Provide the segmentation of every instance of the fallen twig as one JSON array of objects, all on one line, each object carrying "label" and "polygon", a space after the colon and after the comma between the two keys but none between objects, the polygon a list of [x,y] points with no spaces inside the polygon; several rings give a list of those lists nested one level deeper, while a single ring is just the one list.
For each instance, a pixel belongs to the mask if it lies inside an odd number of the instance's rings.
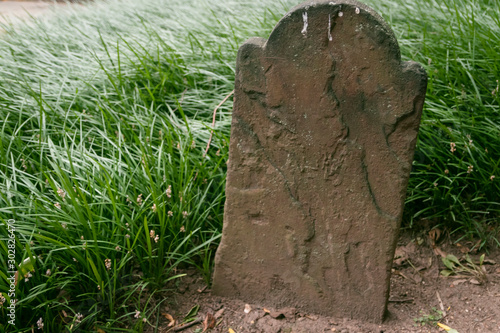
[{"label": "fallen twig", "polygon": [[409,298],[405,299],[389,299],[389,302],[394,303],[410,303],[414,302],[414,299],[412,298]]},{"label": "fallen twig", "polygon": [[439,302],[439,305],[442,311],[444,312],[445,310],[444,306],[439,293],[440,292],[436,291],[436,295]]},{"label": "fallen twig", "polygon": [[203,293],[208,287],[206,284],[205,286],[197,290],[199,293]]},{"label": "fallen twig", "polygon": [[204,321],[202,320],[204,319],[198,318],[193,321],[177,327],[174,327],[173,330],[175,332],[179,332],[190,327],[200,324]]},{"label": "fallen twig", "polygon": [[220,102],[214,110],[213,113],[212,129],[210,133],[210,136],[208,141],[207,146],[203,155],[203,159],[205,157],[209,149],[211,142],[213,134],[214,128],[215,128],[216,114],[217,110],[221,107],[234,92],[234,90],[233,90]]}]

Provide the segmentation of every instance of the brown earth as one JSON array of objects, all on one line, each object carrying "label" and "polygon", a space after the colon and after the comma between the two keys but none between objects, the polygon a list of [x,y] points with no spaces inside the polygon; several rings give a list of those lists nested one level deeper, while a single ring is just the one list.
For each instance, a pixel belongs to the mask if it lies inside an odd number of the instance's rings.
[{"label": "brown earth", "polygon": [[[440,236],[432,233],[413,237],[405,234],[399,241],[391,281],[391,291],[387,317],[381,325],[366,323],[356,318],[344,319],[317,315],[294,309],[268,309],[266,304],[246,304],[241,300],[235,300],[211,295],[210,291],[200,274],[193,270],[186,271],[186,276],[176,281],[174,290],[164,295],[167,300],[162,306],[158,332],[203,332],[204,326],[208,327],[205,332],[298,332],[386,333],[405,332],[444,332],[436,323],[442,323],[461,333],[492,332],[500,332],[500,250],[494,249],[486,254],[482,269],[478,263],[481,253],[474,252],[472,242],[453,244],[448,238],[435,245],[434,239]],[[446,268],[441,258],[448,254],[454,254],[469,271],[461,272],[445,277],[440,272]],[[188,327],[182,325],[185,316],[195,305],[200,307],[195,317],[195,325]],[[475,269],[467,265],[465,258],[467,253],[476,265]],[[145,331],[153,332],[155,327],[150,327]]]},{"label": "brown earth", "polygon": [[12,0],[8,1],[4,0],[0,0],[0,24],[8,24],[12,23],[16,24],[22,22],[29,22],[32,17],[38,17],[50,15],[59,8],[68,8],[67,3],[70,2],[74,4],[83,4],[92,0],[56,0],[56,2],[49,0]]},{"label": "brown earth", "polygon": [[38,17],[38,16],[51,14],[51,13],[55,7],[59,7],[66,6],[65,2],[56,4],[52,2],[36,1],[0,1],[0,24],[14,23],[21,22],[25,20],[30,20],[31,17]]}]

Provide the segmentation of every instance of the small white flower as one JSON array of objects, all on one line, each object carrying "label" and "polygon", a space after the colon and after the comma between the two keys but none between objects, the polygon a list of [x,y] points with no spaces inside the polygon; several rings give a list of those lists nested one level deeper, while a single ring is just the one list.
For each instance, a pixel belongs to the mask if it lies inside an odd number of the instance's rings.
[{"label": "small white flower", "polygon": [[49,269],[47,269],[46,274],[46,276],[50,276],[51,274],[51,270]]},{"label": "small white flower", "polygon": [[171,199],[172,189],[171,185],[169,185],[166,191],[166,195],[169,199],[170,197]]},{"label": "small white flower", "polygon": [[64,202],[65,200],[66,193],[63,189],[59,188],[58,188],[57,192],[60,197],[61,197]]},{"label": "small white flower", "polygon": [[140,311],[136,310],[135,313],[134,318],[139,318],[140,316]]},{"label": "small white flower", "polygon": [[81,322],[84,316],[82,314],[78,313],[77,313],[75,317],[75,323],[77,324]]},{"label": "small white flower", "polygon": [[38,329],[43,329],[44,326],[42,318],[41,318],[37,321],[37,325]]},{"label": "small white flower", "polygon": [[111,259],[105,259],[105,266],[107,270],[110,270],[111,268]]},{"label": "small white flower", "polygon": [[190,214],[186,211],[184,211],[182,212],[183,218],[187,218],[189,215]]},{"label": "small white flower", "polygon": [[171,217],[173,216],[173,212],[172,211],[168,211],[168,216]]},{"label": "small white flower", "polygon": [[157,208],[156,204],[152,204],[154,205],[150,208],[152,209],[155,214],[157,210]]},{"label": "small white flower", "polygon": [[59,202],[56,202],[54,205],[56,208],[61,209],[61,206]]},{"label": "small white flower", "polygon": [[115,248],[116,251],[121,251],[121,247],[117,245]]},{"label": "small white flower", "polygon": [[22,165],[22,166],[24,169],[26,171],[28,167],[27,166],[25,162],[27,162],[22,158],[21,157]]}]

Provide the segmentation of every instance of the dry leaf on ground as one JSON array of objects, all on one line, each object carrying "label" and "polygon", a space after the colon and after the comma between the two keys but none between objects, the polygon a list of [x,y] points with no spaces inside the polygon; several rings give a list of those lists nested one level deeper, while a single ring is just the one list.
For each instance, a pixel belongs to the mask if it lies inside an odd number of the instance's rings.
[{"label": "dry leaf on ground", "polygon": [[435,245],[436,243],[440,238],[442,234],[442,232],[439,228],[435,228],[431,230],[430,230],[428,234],[432,245]]},{"label": "dry leaf on ground", "polygon": [[415,253],[416,249],[416,244],[412,241],[411,241],[406,245],[397,247],[395,253],[393,262],[394,266],[400,266],[404,264],[409,258],[411,253]]},{"label": "dry leaf on ground", "polygon": [[446,258],[448,255],[442,250],[437,246],[432,246],[432,248],[435,254],[441,256],[442,258]]},{"label": "dry leaf on ground", "polygon": [[454,287],[455,286],[456,286],[465,282],[467,282],[467,279],[458,279],[460,280],[456,280],[452,282],[450,286]]},{"label": "dry leaf on ground", "polygon": [[214,319],[219,319],[221,317],[225,310],[225,308],[222,308],[216,312],[214,316],[216,318]]},{"label": "dry leaf on ground", "polygon": [[166,318],[169,322],[168,327],[170,327],[174,326],[176,321],[175,320],[170,314],[163,312],[162,311],[162,316]]},{"label": "dry leaf on ground", "polygon": [[443,329],[449,333],[460,333],[457,330],[453,329],[450,327],[446,325],[439,323],[437,323],[438,326]]},{"label": "dry leaf on ground", "polygon": [[203,322],[203,332],[208,331],[206,330],[211,329],[215,328],[216,323],[216,319],[215,318],[211,313],[207,313]]}]

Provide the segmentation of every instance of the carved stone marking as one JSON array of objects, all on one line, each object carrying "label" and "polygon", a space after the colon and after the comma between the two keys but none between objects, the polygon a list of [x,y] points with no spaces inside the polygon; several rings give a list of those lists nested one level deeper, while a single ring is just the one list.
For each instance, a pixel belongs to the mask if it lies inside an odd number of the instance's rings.
[{"label": "carved stone marking", "polygon": [[253,38],[240,47],[237,62],[236,85],[227,180],[223,237],[217,253],[213,285],[214,294],[235,297],[267,306],[284,307],[293,306],[308,312],[365,319],[378,322],[382,321],[387,307],[391,266],[399,230],[406,191],[426,88],[426,73],[418,63],[401,61],[399,47],[393,33],[378,14],[359,2],[346,0],[333,2],[320,0],[307,2],[291,10],[275,27],[268,40]]}]

